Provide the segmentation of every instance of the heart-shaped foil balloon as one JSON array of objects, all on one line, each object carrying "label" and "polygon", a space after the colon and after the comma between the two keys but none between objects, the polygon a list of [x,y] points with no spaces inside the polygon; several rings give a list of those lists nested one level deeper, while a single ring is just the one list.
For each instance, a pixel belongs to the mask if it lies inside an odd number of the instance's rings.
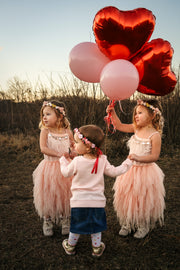
[{"label": "heart-shaped foil balloon", "polygon": [[169,42],[159,38],[152,41],[146,44],[140,52],[132,59],[132,63],[135,65],[139,72],[141,79],[137,90],[142,93],[150,95],[163,96],[168,94],[172,92],[177,82],[175,74],[171,70],[171,61],[173,54],[173,50]]},{"label": "heart-shaped foil balloon", "polygon": [[150,95],[163,96],[168,94],[173,91],[177,81],[175,74],[171,70],[171,62],[173,54],[173,50],[169,42],[159,38],[148,43],[154,29],[155,23],[155,17],[150,10],[143,8],[139,8],[128,11],[121,11],[114,7],[110,6],[102,9],[95,16],[93,24],[93,29],[96,41],[99,48],[110,60],[121,59],[125,59],[131,61],[136,67],[138,69],[140,82],[137,90],[142,93]]},{"label": "heart-shaped foil balloon", "polygon": [[134,56],[150,38],[154,29],[155,23],[155,17],[152,12],[144,8],[138,8],[133,10],[127,11],[121,11],[115,7],[109,6],[100,10],[95,16],[93,24],[93,29],[95,37],[96,42],[99,48],[110,60],[121,59],[126,59],[128,60]]}]

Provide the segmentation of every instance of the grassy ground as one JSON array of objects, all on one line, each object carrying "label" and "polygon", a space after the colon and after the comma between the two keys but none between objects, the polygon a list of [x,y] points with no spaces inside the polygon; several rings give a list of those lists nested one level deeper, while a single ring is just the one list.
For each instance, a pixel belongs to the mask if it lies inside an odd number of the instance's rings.
[{"label": "grassy ground", "polygon": [[173,153],[172,157],[167,156],[160,159],[158,163],[166,175],[165,179],[166,197],[165,224],[162,228],[158,226],[144,239],[140,240],[133,238],[133,235],[123,238],[118,235],[119,228],[115,213],[114,214],[112,203],[113,194],[112,188],[115,179],[105,178],[106,186],[105,192],[107,199],[107,205],[106,210],[107,216],[108,230],[103,233],[103,240],[106,245],[106,249],[103,255],[100,259],[94,259],[91,255],[91,244],[89,236],[81,236],[78,244],[76,256],[71,257],[66,255],[61,245],[62,241],[65,237],[61,235],[60,227],[55,226],[54,236],[50,238],[43,236],[42,231],[42,223],[36,213],[33,205],[32,190],[33,186],[31,174],[39,162],[41,157],[35,150],[25,146],[21,149],[13,145],[9,146],[5,141],[1,146],[0,151],[0,250],[0,270],[6,270],[15,269],[19,270],[24,269],[44,269],[48,270],[55,269],[89,270],[100,269],[106,270],[123,269],[143,270],[150,269],[180,269],[179,251],[180,243],[179,223],[180,219],[179,206],[179,198],[180,160],[179,153]]}]

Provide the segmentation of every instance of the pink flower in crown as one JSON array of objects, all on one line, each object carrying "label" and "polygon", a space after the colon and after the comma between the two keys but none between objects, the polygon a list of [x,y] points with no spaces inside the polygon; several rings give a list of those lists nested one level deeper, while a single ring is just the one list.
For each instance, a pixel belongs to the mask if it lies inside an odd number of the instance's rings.
[{"label": "pink flower in crown", "polygon": [[91,148],[95,148],[96,147],[95,144],[92,143],[91,146]]},{"label": "pink flower in crown", "polygon": [[158,114],[161,115],[161,113],[159,109],[157,108],[156,107],[154,111]]},{"label": "pink flower in crown", "polygon": [[83,135],[79,133],[78,135],[79,139],[83,139]]},{"label": "pink flower in crown", "polygon": [[75,127],[74,131],[77,135],[79,139],[81,139],[84,144],[86,144],[90,145],[91,148],[96,148],[96,145],[90,142],[87,138],[83,136],[84,135],[80,133],[77,127],[76,129]]},{"label": "pink flower in crown", "polygon": [[44,101],[43,104],[43,106],[46,106],[48,103],[48,101]]},{"label": "pink flower in crown", "polygon": [[90,144],[90,140],[89,142],[87,138],[85,138],[85,142],[86,144]]},{"label": "pink flower in crown", "polygon": [[139,99],[138,101],[137,99],[137,105],[142,105],[146,107],[151,109],[152,110],[157,114],[161,115],[161,114],[160,110],[156,107],[156,108],[148,103],[147,102],[143,102],[143,101]]}]

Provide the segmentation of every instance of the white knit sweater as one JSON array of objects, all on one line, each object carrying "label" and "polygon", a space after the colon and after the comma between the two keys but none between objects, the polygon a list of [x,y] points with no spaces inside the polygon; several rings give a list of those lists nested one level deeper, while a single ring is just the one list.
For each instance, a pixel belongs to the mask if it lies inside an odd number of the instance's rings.
[{"label": "white knit sweater", "polygon": [[96,159],[89,159],[82,156],[75,157],[70,163],[64,156],[60,158],[61,171],[64,177],[69,177],[74,175],[71,188],[72,196],[70,200],[71,207],[105,207],[106,203],[106,199],[104,193],[104,174],[111,177],[115,177],[124,173],[129,170],[132,165],[132,160],[126,159],[120,166],[116,167],[110,164],[105,155],[101,155],[99,158],[97,173],[91,173],[93,167]]}]

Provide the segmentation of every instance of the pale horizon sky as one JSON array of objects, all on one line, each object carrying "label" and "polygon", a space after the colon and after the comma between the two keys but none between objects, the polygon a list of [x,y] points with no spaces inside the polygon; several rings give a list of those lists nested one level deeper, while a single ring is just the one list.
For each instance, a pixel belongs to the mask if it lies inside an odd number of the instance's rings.
[{"label": "pale horizon sky", "polygon": [[155,29],[150,40],[160,38],[169,41],[174,50],[172,62],[173,68],[177,69],[180,64],[180,36],[179,32],[180,22],[180,0],[128,0],[124,1],[116,0],[30,0],[0,0],[0,24],[1,28],[0,45],[0,89],[4,91],[8,88],[8,80],[12,80],[15,76],[22,80],[28,80],[33,83],[40,79],[43,83],[49,75],[54,78],[71,74],[69,67],[69,54],[72,48],[79,43],[88,41],[95,42],[94,35],[92,29],[93,21],[96,14],[99,10],[107,6],[114,6],[121,10],[130,10],[141,7],[151,10],[156,17],[156,22]]}]

